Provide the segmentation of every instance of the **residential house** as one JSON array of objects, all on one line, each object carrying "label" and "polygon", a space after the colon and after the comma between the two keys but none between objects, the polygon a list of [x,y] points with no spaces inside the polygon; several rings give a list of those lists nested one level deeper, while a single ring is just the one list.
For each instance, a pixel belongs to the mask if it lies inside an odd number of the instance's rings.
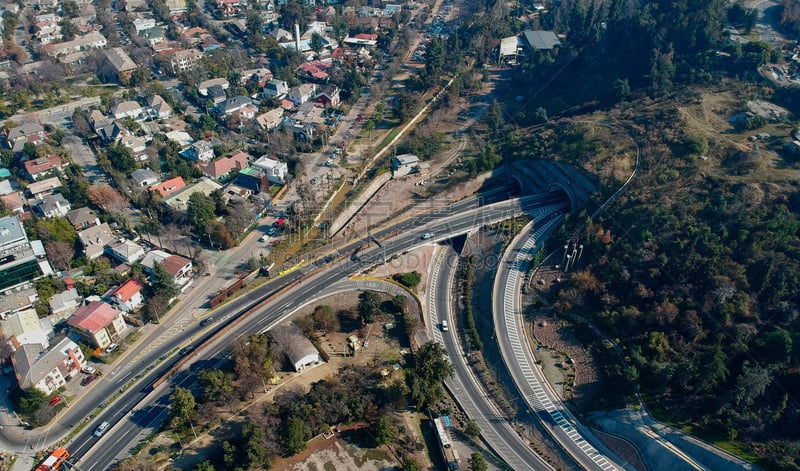
[{"label": "residential house", "polygon": [[314,101],[321,104],[326,107],[337,108],[340,104],[340,91],[339,87],[333,84],[330,84],[319,87]]},{"label": "residential house", "polygon": [[195,49],[182,49],[184,50],[179,50],[172,53],[168,56],[169,64],[168,62],[169,67],[168,72],[174,75],[191,69],[203,56],[203,52]]},{"label": "residential house", "polygon": [[279,98],[285,95],[289,90],[288,84],[284,81],[276,79],[273,79],[268,82],[265,85],[262,92],[265,98]]},{"label": "residential house", "polygon": [[264,170],[266,173],[270,182],[276,184],[282,185],[286,183],[286,178],[288,174],[288,167],[287,163],[272,159],[265,155],[253,162],[251,166]]},{"label": "residential house", "polygon": [[122,140],[123,138],[132,134],[119,120],[113,119],[115,120],[105,121],[106,124],[101,127],[96,128],[96,133],[102,140],[106,144],[116,143]]},{"label": "residential house", "polygon": [[[253,108],[252,101],[249,97],[241,95],[230,98],[218,105],[217,109],[220,114],[225,116],[229,116],[247,107]],[[254,116],[255,110],[253,110],[253,114],[250,118],[251,120]]]},{"label": "residential house", "polygon": [[283,120],[284,113],[285,109],[278,107],[264,113],[255,117],[255,121],[260,128],[265,131],[269,131],[280,126]]},{"label": "residential house", "polygon": [[137,69],[138,66],[121,47],[117,47],[103,51],[106,63],[110,71],[117,79],[130,77],[133,71]]},{"label": "residential house", "polygon": [[48,350],[43,350],[40,345],[24,345],[14,353],[11,359],[17,381],[21,389],[35,388],[45,394],[50,395],[58,389],[66,385],[68,380],[77,376],[85,364],[85,359],[79,346],[67,337]]},{"label": "residential house", "polygon": [[156,184],[160,181],[159,175],[152,170],[148,168],[144,168],[142,169],[138,169],[132,172],[131,177],[136,183],[138,187],[148,187]]},{"label": "residential house", "polygon": [[228,90],[230,85],[228,80],[224,78],[215,78],[213,79],[205,80],[201,82],[197,85],[198,93],[202,96],[208,96],[208,89],[214,86],[220,86],[224,90]]},{"label": "residential house", "polygon": [[61,158],[56,154],[51,154],[47,156],[25,161],[23,165],[28,176],[31,181],[36,181],[50,174],[55,171],[61,172],[63,170]]},{"label": "residential house", "polygon": [[27,190],[28,195],[32,198],[38,199],[42,199],[44,196],[52,194],[54,189],[62,186],[61,182],[58,177],[51,177],[31,183],[28,187]]},{"label": "residential house", "polygon": [[145,286],[146,285],[134,277],[124,282],[110,293],[110,297],[117,307],[124,312],[128,313],[134,311],[143,304],[144,299],[141,293]]},{"label": "residential house", "polygon": [[17,191],[12,193],[0,196],[0,201],[2,201],[4,207],[14,213],[21,214],[25,211],[24,207],[25,203],[21,191]]},{"label": "residential house", "polygon": [[76,288],[72,288],[63,292],[54,294],[49,300],[50,311],[52,315],[59,319],[63,319],[67,317],[81,305],[84,297],[80,296]]},{"label": "residential house", "polygon": [[212,162],[202,168],[203,174],[211,178],[219,180],[224,178],[230,174],[233,170],[240,170],[247,167],[251,156],[245,152],[241,151],[237,151],[230,155]]},{"label": "residential house", "polygon": [[180,286],[184,285],[189,281],[193,267],[191,260],[159,250],[154,250],[149,252],[141,262],[147,272],[153,274],[153,268],[156,263],[161,264],[165,271],[174,277],[174,281]]},{"label": "residential house", "polygon": [[318,126],[325,124],[324,110],[320,107],[316,106],[313,102],[306,102],[300,106],[296,112],[291,115],[291,120],[284,120],[284,125],[288,130],[292,132],[295,139],[304,140],[312,140]]},{"label": "residential house", "polygon": [[257,194],[260,193],[269,193],[269,180],[267,172],[259,168],[253,167],[247,167],[239,172],[236,178],[236,184],[241,187],[248,189]]},{"label": "residential house", "polygon": [[185,13],[187,10],[186,0],[165,0],[165,3],[170,12],[170,14],[175,15],[179,13]]},{"label": "residential house", "polygon": [[213,105],[218,105],[226,100],[227,98],[226,92],[222,86],[217,84],[210,86],[207,90],[207,97]]},{"label": "residential house", "polygon": [[552,50],[561,45],[559,38],[553,31],[529,30],[525,30],[522,35],[524,42],[530,50]]},{"label": "residential house", "polygon": [[300,75],[312,80],[323,82],[327,81],[329,77],[327,70],[329,68],[329,64],[318,61],[313,61],[311,62],[305,62],[298,67],[298,71]]},{"label": "residential house", "polygon": [[[7,195],[19,191],[19,186],[14,181],[10,180],[0,180],[0,195]],[[0,171],[5,170],[3,178],[7,178],[10,174],[7,169],[0,169]],[[6,172],[9,175],[5,175]]]},{"label": "residential house", "polygon": [[133,241],[123,238],[107,243],[105,249],[106,254],[124,263],[131,265],[144,257],[145,253],[145,248]]},{"label": "residential house", "polygon": [[90,209],[86,207],[82,207],[68,212],[66,215],[67,220],[72,224],[76,231],[81,231],[90,227],[99,225],[100,223],[99,219],[95,213]]},{"label": "residential house", "polygon": [[38,345],[45,349],[49,346],[50,340],[54,335],[52,326],[49,320],[39,318],[35,309],[31,308],[27,308],[14,311],[6,314],[0,315],[0,331],[2,331],[2,336],[16,349],[22,345],[31,344]]},{"label": "residential house", "polygon": [[141,106],[138,102],[134,101],[123,101],[113,107],[111,111],[115,119],[120,120],[126,118],[137,119],[143,114],[143,110]]},{"label": "residential house", "polygon": [[146,161],[148,157],[144,154],[149,136],[139,136],[132,134],[126,134],[119,140],[119,144],[131,150],[134,158],[140,161]]},{"label": "residential house", "polygon": [[156,94],[152,96],[148,99],[148,112],[149,116],[153,119],[166,119],[170,117],[172,112],[172,108],[161,96]]},{"label": "residential house", "polygon": [[152,191],[156,191],[161,194],[162,197],[166,197],[186,187],[186,185],[182,177],[176,177],[164,181],[152,186],[147,190]]},{"label": "residential house", "polygon": [[276,28],[269,33],[276,41],[280,43],[294,40],[293,34],[289,31],[285,29],[281,28]]},{"label": "residential house", "polygon": [[91,226],[77,233],[83,249],[83,253],[88,260],[94,260],[103,255],[106,245],[115,239],[115,237],[110,227],[107,223]]},{"label": "residential house", "polygon": [[222,186],[214,181],[206,177],[203,177],[192,185],[187,187],[164,198],[163,203],[166,206],[178,211],[185,211],[187,207],[188,201],[192,194],[200,192],[208,196],[215,191],[222,189]]},{"label": "residential house", "polygon": [[107,40],[99,31],[92,31],[84,35],[76,37],[74,40],[60,43],[52,43],[41,47],[40,52],[51,57],[57,57],[77,52],[103,48],[107,47]]},{"label": "residential house", "polygon": [[306,83],[293,88],[287,93],[286,98],[294,103],[295,106],[299,106],[311,100],[315,96],[316,90],[316,84]]},{"label": "residential house", "polygon": [[61,193],[55,193],[53,194],[43,196],[34,207],[35,211],[40,215],[46,219],[61,218],[65,217],[71,209],[71,204]]},{"label": "residential house", "polygon": [[174,130],[166,133],[167,138],[178,143],[181,148],[187,147],[194,142],[192,136],[183,130]]},{"label": "residential house", "polygon": [[6,137],[6,143],[8,147],[16,152],[21,152],[25,144],[28,143],[38,146],[44,143],[47,136],[42,126],[37,123],[27,123],[8,130]]},{"label": "residential house", "polygon": [[396,156],[392,159],[391,164],[394,177],[404,176],[414,172],[419,165],[420,160],[416,155],[410,154],[404,154]]},{"label": "residential house", "polygon": [[258,82],[260,88],[263,88],[266,83],[273,78],[272,72],[267,68],[258,68],[252,69],[245,70],[240,73],[240,85],[244,86],[245,85],[252,80],[254,80]]},{"label": "residential house", "polygon": [[142,33],[140,32],[156,27],[156,22],[154,18],[147,18],[142,17],[134,19],[132,23],[134,27],[137,34]]},{"label": "residential house", "polygon": [[164,27],[156,26],[156,27],[146,30],[138,34],[139,37],[147,40],[148,44],[153,48],[157,45],[166,41],[167,39]]},{"label": "residential house", "polygon": [[181,151],[180,154],[181,155],[189,160],[199,162],[210,162],[215,158],[213,147],[221,143],[222,142],[215,138],[208,139],[197,141],[191,144],[188,148]]},{"label": "residential house", "polygon": [[82,338],[95,348],[105,349],[109,344],[119,342],[121,335],[127,328],[122,313],[107,303],[99,301],[95,301],[78,309],[67,322],[71,331]]},{"label": "residential house", "polygon": [[90,112],[88,116],[88,120],[92,127],[92,130],[97,133],[99,129],[105,126],[109,125],[114,121],[111,117],[104,115],[100,110],[96,109]]}]

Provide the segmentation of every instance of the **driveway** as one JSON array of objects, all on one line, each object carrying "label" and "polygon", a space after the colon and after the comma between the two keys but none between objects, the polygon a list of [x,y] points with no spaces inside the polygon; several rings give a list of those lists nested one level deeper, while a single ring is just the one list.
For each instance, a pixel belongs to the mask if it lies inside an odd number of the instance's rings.
[{"label": "driveway", "polygon": [[99,166],[96,156],[89,146],[84,143],[82,139],[70,133],[66,133],[64,140],[65,145],[69,148],[72,155],[73,162],[82,168],[84,174],[92,185],[109,183],[106,176]]}]

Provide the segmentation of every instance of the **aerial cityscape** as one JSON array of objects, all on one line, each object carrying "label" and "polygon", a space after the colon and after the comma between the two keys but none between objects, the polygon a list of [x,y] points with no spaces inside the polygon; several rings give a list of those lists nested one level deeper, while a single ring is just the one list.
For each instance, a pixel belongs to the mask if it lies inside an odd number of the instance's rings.
[{"label": "aerial cityscape", "polygon": [[277,470],[629,470],[800,471],[800,3],[796,0],[51,0],[0,1],[0,471]]}]

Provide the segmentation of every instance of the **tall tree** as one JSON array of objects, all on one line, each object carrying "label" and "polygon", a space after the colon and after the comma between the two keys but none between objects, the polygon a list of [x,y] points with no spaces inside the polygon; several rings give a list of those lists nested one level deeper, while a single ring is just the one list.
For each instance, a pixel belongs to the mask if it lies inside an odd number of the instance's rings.
[{"label": "tall tree", "polygon": [[178,386],[170,396],[169,418],[172,427],[181,429],[190,424],[196,418],[196,402],[191,390]]},{"label": "tall tree", "polygon": [[445,379],[454,373],[454,366],[448,361],[446,351],[439,343],[432,341],[421,346],[414,358],[414,366],[408,377],[409,379],[412,399],[416,402],[419,410],[424,410],[438,401],[444,396],[443,384]]},{"label": "tall tree", "polygon": [[215,203],[211,198],[200,192],[196,192],[190,196],[187,205],[187,216],[190,222],[200,234],[205,234],[209,221],[215,216]]},{"label": "tall tree", "polygon": [[359,319],[365,324],[371,322],[382,313],[380,306],[381,302],[380,295],[374,291],[366,290],[359,295],[358,312]]}]

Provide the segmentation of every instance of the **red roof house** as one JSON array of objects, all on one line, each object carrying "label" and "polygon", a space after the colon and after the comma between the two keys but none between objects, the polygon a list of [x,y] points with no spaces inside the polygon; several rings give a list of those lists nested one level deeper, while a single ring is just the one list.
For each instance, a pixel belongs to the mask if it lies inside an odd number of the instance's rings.
[{"label": "red roof house", "polygon": [[95,301],[75,311],[68,321],[71,330],[86,340],[92,345],[98,348],[105,348],[110,344],[119,341],[121,333],[125,331],[127,327],[121,313],[105,302]]},{"label": "red roof house", "polygon": [[62,165],[61,158],[55,154],[50,154],[48,156],[26,161],[23,164],[28,175],[31,181],[35,181],[55,170],[62,171]]},{"label": "red roof house", "polygon": [[186,185],[182,177],[176,177],[171,179],[170,179],[152,186],[148,189],[151,191],[158,191],[163,198],[182,189],[186,187]]},{"label": "red roof house", "polygon": [[237,151],[229,156],[221,158],[201,168],[203,173],[211,178],[218,179],[222,178],[226,176],[235,169],[241,170],[247,167],[251,156],[245,152],[241,151]]},{"label": "red roof house", "polygon": [[142,289],[146,286],[142,282],[134,278],[130,278],[110,293],[110,296],[117,306],[124,312],[131,312],[143,304]]}]

